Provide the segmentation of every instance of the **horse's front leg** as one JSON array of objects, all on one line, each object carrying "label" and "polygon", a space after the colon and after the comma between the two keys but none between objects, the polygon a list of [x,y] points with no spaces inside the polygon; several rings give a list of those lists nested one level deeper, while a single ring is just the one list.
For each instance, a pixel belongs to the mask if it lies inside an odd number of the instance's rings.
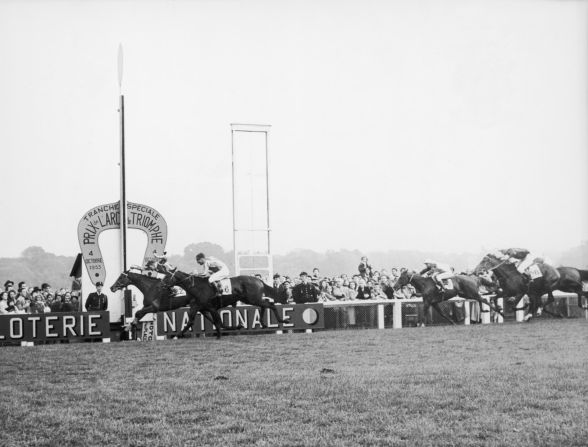
[{"label": "horse's front leg", "polygon": [[190,329],[192,328],[195,320],[196,315],[198,311],[198,307],[196,306],[191,306],[190,309],[188,316],[188,321],[185,327],[184,327],[180,333],[180,338],[184,337],[185,333]]},{"label": "horse's front leg", "polygon": [[436,311],[447,321],[453,325],[457,324],[450,318],[450,317],[446,315],[440,307],[439,304],[441,303],[437,302],[430,303]]},{"label": "horse's front leg", "polygon": [[485,304],[489,306],[491,310],[493,310],[499,314],[504,318],[504,315],[502,310],[499,306],[492,303],[492,300],[488,300],[485,298],[479,295],[473,297],[473,299],[477,300],[480,304]]}]

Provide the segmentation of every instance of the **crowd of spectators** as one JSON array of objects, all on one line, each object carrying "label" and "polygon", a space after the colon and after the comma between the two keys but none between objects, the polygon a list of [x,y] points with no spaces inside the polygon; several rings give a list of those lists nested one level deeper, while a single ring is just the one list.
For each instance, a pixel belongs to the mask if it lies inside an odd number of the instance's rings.
[{"label": "crowd of spectators", "polygon": [[346,274],[330,277],[321,275],[319,268],[314,268],[311,274],[303,271],[296,277],[284,276],[277,273],[273,276],[273,285],[278,291],[280,302],[296,304],[311,302],[402,299],[414,297],[416,292],[412,286],[408,285],[396,291],[393,287],[404,268],[393,267],[389,272],[385,269],[374,270],[366,258],[362,257],[358,268],[358,272],[350,275]]},{"label": "crowd of spectators", "polygon": [[43,283],[40,288],[39,286],[32,287],[27,285],[25,281],[19,282],[17,286],[12,280],[7,280],[4,284],[4,289],[0,294],[0,314],[34,314],[54,312],[73,312],[80,309],[79,295],[79,291],[73,291],[63,288],[54,291],[48,283]]}]

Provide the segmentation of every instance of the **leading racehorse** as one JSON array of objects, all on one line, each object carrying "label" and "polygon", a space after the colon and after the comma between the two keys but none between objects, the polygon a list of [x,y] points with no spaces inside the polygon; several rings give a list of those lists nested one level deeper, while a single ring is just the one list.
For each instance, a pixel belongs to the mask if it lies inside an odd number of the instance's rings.
[{"label": "leading racehorse", "polygon": [[[193,325],[197,312],[211,311],[215,324],[218,338],[220,338],[222,322],[217,312],[219,308],[233,305],[238,301],[265,309],[270,309],[279,323],[287,323],[290,318],[282,318],[273,302],[263,298],[264,296],[274,299],[278,298],[278,291],[254,276],[243,275],[230,278],[231,294],[218,297],[214,288],[206,277],[195,274],[190,274],[177,270],[172,271],[160,270],[165,272],[164,283],[169,286],[178,286],[184,289],[190,297],[190,308],[188,324],[181,331],[181,337]],[[267,327],[262,318],[261,325]]]},{"label": "leading racehorse", "polygon": [[143,308],[136,312],[132,325],[134,326],[148,313],[156,313],[160,311],[165,311],[187,306],[191,298],[186,295],[181,295],[177,296],[172,293],[170,288],[163,284],[161,276],[157,277],[157,272],[151,272],[153,276],[142,273],[141,268],[131,268],[121,273],[110,289],[113,293],[131,285],[137,287],[143,295]]},{"label": "leading racehorse", "polygon": [[485,279],[470,275],[456,275],[450,278],[453,283],[453,289],[447,289],[443,292],[439,290],[433,278],[419,275],[414,272],[407,271],[403,271],[394,286],[395,291],[410,283],[422,296],[424,305],[424,317],[427,321],[429,307],[433,307],[443,318],[452,324],[456,323],[442,311],[439,305],[442,302],[457,296],[468,299],[472,299],[487,305],[504,317],[501,309],[483,297],[479,293],[479,289],[481,285],[485,285],[492,286]]}]

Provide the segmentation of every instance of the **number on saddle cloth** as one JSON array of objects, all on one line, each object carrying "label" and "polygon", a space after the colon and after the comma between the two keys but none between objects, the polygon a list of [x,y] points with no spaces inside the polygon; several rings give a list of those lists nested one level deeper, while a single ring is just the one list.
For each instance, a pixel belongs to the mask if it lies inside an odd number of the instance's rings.
[{"label": "number on saddle cloth", "polygon": [[533,264],[527,268],[527,272],[531,278],[533,280],[542,277],[542,273],[538,264]]},{"label": "number on saddle cloth", "polygon": [[220,290],[222,295],[232,295],[232,287],[230,278],[225,278],[221,280],[216,283],[220,285]]}]

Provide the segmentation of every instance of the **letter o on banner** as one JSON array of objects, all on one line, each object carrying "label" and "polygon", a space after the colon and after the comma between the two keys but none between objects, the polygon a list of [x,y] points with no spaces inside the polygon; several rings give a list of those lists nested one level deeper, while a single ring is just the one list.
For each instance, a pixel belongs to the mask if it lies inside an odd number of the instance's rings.
[{"label": "letter o on banner", "polygon": [[[10,337],[16,339],[24,338],[23,337],[23,323],[22,319],[18,318],[15,318],[10,320]],[[15,322],[17,323],[18,327],[18,333],[19,334],[15,333]]]},{"label": "letter o on banner", "polygon": [[311,308],[308,308],[304,310],[302,314],[302,318],[305,323],[309,325],[313,325],[317,322],[319,317],[318,313],[315,309]]}]

